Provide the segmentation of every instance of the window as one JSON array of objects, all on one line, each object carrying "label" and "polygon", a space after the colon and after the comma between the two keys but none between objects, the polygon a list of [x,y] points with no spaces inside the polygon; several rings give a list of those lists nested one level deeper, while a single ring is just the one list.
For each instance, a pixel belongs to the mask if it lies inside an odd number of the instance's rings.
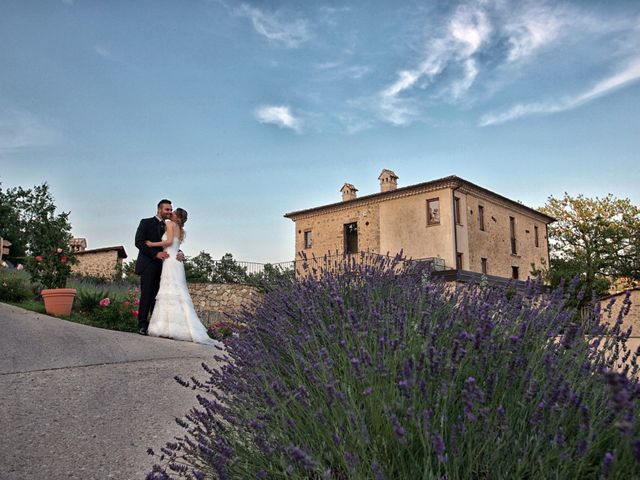
[{"label": "window", "polygon": [[456,197],[454,197],[454,219],[456,224],[461,225],[460,204],[460,198]]},{"label": "window", "polygon": [[510,230],[511,248],[511,252],[513,255],[517,254],[516,240],[515,231],[515,218],[513,217],[509,217],[510,223]]},{"label": "window", "polygon": [[539,231],[538,226],[534,226],[534,235],[535,247],[539,247]]},{"label": "window", "polygon": [[519,267],[515,266],[512,266],[512,278],[517,280],[519,277]]},{"label": "window", "polygon": [[482,274],[487,274],[487,258],[481,258],[481,268]]},{"label": "window", "polygon": [[307,249],[311,248],[313,243],[312,240],[312,233],[310,230],[304,232],[304,248]]},{"label": "window", "polygon": [[357,221],[352,223],[346,224],[344,226],[344,230],[345,254],[353,254],[358,252],[358,242],[357,225]]},{"label": "window", "polygon": [[457,253],[456,258],[456,269],[458,270],[462,270],[463,266],[463,254],[461,253]]},{"label": "window", "polygon": [[481,231],[485,231],[484,214],[484,207],[479,205],[478,208],[478,214],[479,228]]},{"label": "window", "polygon": [[427,200],[427,225],[433,225],[440,224],[440,215],[439,198]]}]

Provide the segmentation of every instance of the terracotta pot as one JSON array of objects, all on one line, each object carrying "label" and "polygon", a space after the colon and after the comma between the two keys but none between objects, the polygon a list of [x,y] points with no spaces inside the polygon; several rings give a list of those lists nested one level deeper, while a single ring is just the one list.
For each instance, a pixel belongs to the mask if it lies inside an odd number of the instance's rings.
[{"label": "terracotta pot", "polygon": [[45,289],[41,291],[41,294],[44,302],[46,314],[57,315],[70,316],[74,298],[76,294],[76,289],[66,288],[59,288],[57,289]]}]

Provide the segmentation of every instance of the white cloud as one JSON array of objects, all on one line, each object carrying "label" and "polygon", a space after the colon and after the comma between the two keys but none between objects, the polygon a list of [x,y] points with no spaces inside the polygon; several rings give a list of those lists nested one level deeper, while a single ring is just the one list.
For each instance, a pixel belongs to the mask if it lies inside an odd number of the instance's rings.
[{"label": "white cloud", "polygon": [[282,128],[288,128],[298,132],[302,129],[302,121],[293,115],[289,106],[272,106],[262,106],[256,109],[255,116],[260,123],[274,124]]},{"label": "white cloud", "polygon": [[307,21],[303,19],[297,19],[293,20],[281,19],[282,15],[275,13],[269,13],[243,3],[235,12],[237,15],[248,18],[251,22],[256,32],[268,39],[271,42],[289,48],[294,48],[305,42],[311,38]]},{"label": "white cloud", "polygon": [[338,24],[337,17],[351,11],[351,7],[340,7],[320,6],[318,9],[319,21],[329,26],[333,27]]},{"label": "white cloud", "polygon": [[314,64],[313,68],[318,71],[323,73],[322,78],[333,80],[341,78],[348,78],[356,80],[362,78],[372,72],[372,67],[365,65],[345,65],[341,62],[337,61],[335,62],[327,62]]},{"label": "white cloud", "polygon": [[370,128],[374,125],[371,120],[351,113],[340,113],[335,115],[342,124],[346,130],[347,134],[355,134]]},{"label": "white cloud", "polygon": [[449,26],[449,33],[452,39],[461,45],[459,48],[459,56],[468,57],[474,54],[482,45],[491,33],[491,26],[485,12],[479,9],[474,9],[467,6],[462,6],[456,13],[451,20]]},{"label": "white cloud", "polygon": [[342,65],[342,63],[340,62],[325,62],[321,63],[314,64],[314,68],[318,70],[331,70],[336,68]]},{"label": "white cloud", "polygon": [[59,136],[56,130],[48,126],[41,120],[37,117],[27,112],[15,110],[8,110],[0,113],[0,152],[12,151],[26,148],[46,146],[55,142]]},{"label": "white cloud", "polygon": [[[376,95],[368,97],[369,109],[382,121],[395,125],[408,125],[423,114],[428,101],[434,101],[458,104],[474,99],[468,94],[481,77],[486,80],[482,86],[486,95],[492,87],[506,83],[508,77],[517,78],[523,63],[531,60],[544,49],[548,49],[567,36],[573,39],[618,29],[629,29],[628,23],[609,18],[595,17],[593,13],[543,0],[468,0],[454,9],[449,19],[439,23],[441,31],[432,28],[429,32],[435,32],[431,39],[423,42],[414,67],[399,70],[393,82],[380,89]],[[585,100],[577,97],[559,102],[533,103],[516,105],[498,116],[521,116],[527,112],[555,111]],[[497,121],[498,117],[488,116],[482,121]]]},{"label": "white cloud", "polygon": [[473,84],[478,74],[478,69],[475,61],[472,57],[465,60],[463,65],[464,77],[454,81],[449,89],[453,98],[457,99],[463,96],[466,92]]},{"label": "white cloud", "polygon": [[95,45],[94,50],[99,56],[106,60],[113,61],[117,60],[116,59],[115,55],[106,47],[102,45],[98,44],[99,45]]},{"label": "white cloud", "polygon": [[449,21],[444,34],[426,45],[424,57],[415,69],[398,71],[396,81],[378,93],[378,110],[382,119],[394,125],[407,125],[416,117],[419,109],[416,101],[405,97],[399,97],[405,92],[409,91],[418,85],[424,89],[430,84],[451,65],[461,67],[463,78],[453,78],[447,90],[454,100],[461,97],[474,83],[479,71],[473,56],[480,51],[491,35],[492,27],[487,14],[482,9],[466,5],[458,7]]},{"label": "white cloud", "polygon": [[507,15],[504,30],[508,39],[509,46],[508,61],[516,61],[528,57],[541,48],[551,43],[558,38],[570,20],[570,14],[558,9],[553,9],[541,4],[526,9],[516,14]]},{"label": "white cloud", "polygon": [[530,115],[555,113],[575,108],[601,96],[608,94],[633,82],[640,80],[640,57],[636,57],[627,63],[627,65],[616,73],[602,80],[589,89],[576,95],[555,101],[524,103],[517,104],[501,112],[485,114],[480,120],[479,125],[486,126],[499,124],[514,120],[521,117]]}]

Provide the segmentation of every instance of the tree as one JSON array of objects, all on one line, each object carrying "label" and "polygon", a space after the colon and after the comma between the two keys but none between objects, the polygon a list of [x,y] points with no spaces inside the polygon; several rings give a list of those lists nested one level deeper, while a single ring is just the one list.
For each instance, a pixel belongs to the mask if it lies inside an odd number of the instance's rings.
[{"label": "tree", "polygon": [[16,264],[24,261],[26,246],[26,241],[20,227],[20,216],[18,211],[12,202],[12,196],[3,192],[0,183],[0,237],[12,243],[8,255],[3,255],[3,258],[14,264]]},{"label": "tree", "polygon": [[263,266],[263,271],[253,273],[248,275],[247,283],[254,285],[264,291],[268,291],[274,286],[284,281],[292,281],[295,277],[295,273],[293,267],[285,268],[279,265],[273,265],[268,263]]},{"label": "tree", "polygon": [[551,196],[541,210],[548,215],[555,217],[557,221],[549,225],[549,242],[551,261],[549,275],[553,284],[563,278],[568,280],[576,274],[580,275],[588,294],[606,291],[607,279],[622,276],[629,276],[636,279],[640,277],[640,270],[638,264],[640,225],[640,209],[631,203],[630,199],[619,199],[610,194],[603,198],[588,198],[581,195],[573,197],[566,193],[562,199],[557,199]]},{"label": "tree", "polygon": [[72,237],[69,219],[70,212],[63,212],[56,215],[56,206],[47,182],[29,189],[18,187],[10,189],[2,196],[2,204],[11,205],[17,216],[17,228],[22,245],[27,255],[38,255],[49,249],[53,245],[61,248],[67,246]]},{"label": "tree", "polygon": [[116,274],[116,280],[124,280],[128,282],[136,285],[140,285],[140,280],[139,276],[135,274],[135,269],[136,259],[132,259],[127,262],[124,262],[119,270]]},{"label": "tree", "polygon": [[240,265],[233,258],[231,253],[226,253],[220,260],[215,262],[212,278],[212,281],[216,283],[247,283],[247,268]]},{"label": "tree", "polygon": [[187,281],[195,283],[247,283],[248,279],[247,271],[246,267],[240,266],[230,253],[226,253],[220,260],[213,260],[210,254],[202,250],[196,257],[185,259],[185,270]]},{"label": "tree", "polygon": [[13,240],[12,255],[16,261],[26,256],[26,265],[30,272],[33,281],[38,282],[49,288],[59,288],[65,285],[75,259],[69,245],[71,238],[71,225],[69,221],[69,212],[56,213],[57,208],[47,182],[29,189],[18,187],[10,189],[0,195],[0,215],[2,236]]},{"label": "tree", "polygon": [[188,282],[199,283],[204,283],[211,282],[213,274],[215,263],[210,254],[202,250],[199,254],[192,258],[187,258],[184,260],[185,274]]}]

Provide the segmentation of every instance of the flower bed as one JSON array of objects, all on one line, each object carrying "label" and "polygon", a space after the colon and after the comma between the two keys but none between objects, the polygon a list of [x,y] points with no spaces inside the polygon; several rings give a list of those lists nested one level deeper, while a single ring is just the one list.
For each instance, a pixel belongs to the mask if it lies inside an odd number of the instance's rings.
[{"label": "flower bed", "polygon": [[234,338],[239,338],[245,326],[237,322],[230,320],[225,321],[215,321],[210,324],[208,331],[210,337],[227,343]]}]

